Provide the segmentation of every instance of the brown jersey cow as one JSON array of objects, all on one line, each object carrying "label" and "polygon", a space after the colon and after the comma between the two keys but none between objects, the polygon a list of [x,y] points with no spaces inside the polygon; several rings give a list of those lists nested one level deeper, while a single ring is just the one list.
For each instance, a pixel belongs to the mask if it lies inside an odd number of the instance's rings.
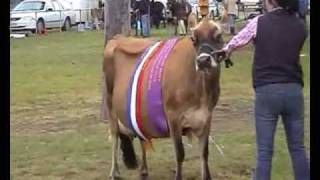
[{"label": "brown jersey cow", "polygon": [[[164,110],[169,128],[168,134],[159,134],[146,130],[149,136],[153,138],[162,138],[171,137],[174,145],[176,157],[176,180],[182,179],[182,164],[184,160],[184,149],[182,141],[182,135],[194,136],[199,139],[201,153],[200,160],[201,158],[202,180],[211,179],[208,164],[208,139],[213,109],[216,105],[220,94],[219,78],[220,74],[220,66],[218,58],[212,52],[222,48],[223,44],[220,25],[205,17],[193,30],[193,38],[183,37],[177,42],[169,55],[163,71],[161,85]],[[127,98],[126,94],[128,90],[129,81],[134,69],[137,59],[144,49],[153,43],[154,39],[140,39],[129,37],[116,36],[114,39],[109,41],[104,52],[104,58],[103,69],[105,77],[106,93],[106,99],[110,125],[111,134],[113,142],[112,155],[112,166],[109,178],[114,179],[120,175],[117,162],[117,156],[118,138],[120,138],[120,146],[123,152],[123,158],[125,165],[129,168],[137,168],[137,162],[132,142],[132,140],[135,135],[126,122],[125,109]],[[142,163],[140,171],[141,177],[146,177],[148,174],[145,149],[142,146]]]}]

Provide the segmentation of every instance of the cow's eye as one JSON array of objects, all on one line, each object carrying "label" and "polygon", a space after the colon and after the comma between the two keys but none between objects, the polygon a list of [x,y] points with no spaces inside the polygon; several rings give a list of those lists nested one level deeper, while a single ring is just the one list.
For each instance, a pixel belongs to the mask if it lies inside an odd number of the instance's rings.
[{"label": "cow's eye", "polygon": [[217,34],[215,38],[216,40],[221,41],[222,38],[222,34],[220,33],[221,34]]}]

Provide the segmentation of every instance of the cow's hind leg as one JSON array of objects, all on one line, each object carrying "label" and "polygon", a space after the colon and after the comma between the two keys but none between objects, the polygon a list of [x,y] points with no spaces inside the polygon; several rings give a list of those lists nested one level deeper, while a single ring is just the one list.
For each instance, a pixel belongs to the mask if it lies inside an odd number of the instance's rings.
[{"label": "cow's hind leg", "polygon": [[146,180],[148,176],[148,170],[146,156],[146,151],[143,145],[143,143],[144,142],[140,141],[142,154],[142,163],[140,169],[140,176],[141,180]]},{"label": "cow's hind leg", "polygon": [[176,125],[172,124],[170,128],[170,132],[174,145],[176,157],[176,172],[175,179],[178,180],[182,180],[182,164],[184,160],[185,155],[184,148],[182,140],[182,131],[180,127]]},{"label": "cow's hind leg", "polygon": [[201,168],[202,180],[211,180],[210,169],[209,171],[208,160],[209,149],[208,146],[208,141],[210,130],[210,120],[208,120],[206,125],[204,126],[203,131],[199,137],[199,142],[200,152]]},{"label": "cow's hind leg", "polygon": [[118,178],[120,176],[117,159],[119,146],[119,128],[116,116],[115,115],[111,110],[111,98],[110,94],[107,99],[108,107],[107,105],[108,111],[108,118],[110,123],[109,125],[109,129],[111,134],[112,144],[112,161],[111,168],[109,176],[111,180]]},{"label": "cow's hind leg", "polygon": [[109,176],[111,180],[113,180],[119,178],[120,174],[118,166],[117,158],[118,150],[118,146],[119,138],[117,134],[113,134],[112,137],[112,162],[111,167],[110,174]]},{"label": "cow's hind leg", "polygon": [[[115,114],[112,110],[112,106],[113,86],[113,81],[112,77],[113,77],[112,71],[108,71],[103,75],[104,86],[103,87],[103,101],[101,109],[102,111],[101,117],[103,120],[108,119],[110,123],[109,124],[109,129],[111,134],[112,144],[112,161],[111,168],[109,176],[112,180],[120,176],[117,160],[118,149],[119,145],[119,131],[118,120]],[[106,76],[107,72],[112,74],[107,75]],[[110,66],[111,65],[107,66],[110,70]]]},{"label": "cow's hind leg", "polygon": [[118,165],[117,159],[119,146],[119,127],[117,122],[117,118],[116,117],[112,111],[108,111],[110,112],[110,129],[112,140],[112,161],[111,168],[109,176],[111,180],[119,178],[120,175]]}]

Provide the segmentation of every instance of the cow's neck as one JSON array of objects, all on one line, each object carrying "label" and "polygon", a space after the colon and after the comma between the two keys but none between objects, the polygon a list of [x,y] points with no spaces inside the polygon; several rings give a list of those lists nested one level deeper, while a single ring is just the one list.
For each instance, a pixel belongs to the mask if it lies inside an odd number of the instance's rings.
[{"label": "cow's neck", "polygon": [[201,105],[207,105],[210,111],[216,104],[219,93],[219,82],[220,70],[218,67],[207,72],[199,71],[197,73],[196,82],[196,86],[195,90],[197,95],[200,100]]}]

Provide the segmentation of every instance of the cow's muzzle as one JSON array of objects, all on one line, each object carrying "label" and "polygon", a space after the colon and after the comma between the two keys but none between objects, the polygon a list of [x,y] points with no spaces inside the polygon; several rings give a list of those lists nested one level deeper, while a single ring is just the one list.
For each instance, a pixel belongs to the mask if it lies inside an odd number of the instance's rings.
[{"label": "cow's muzzle", "polygon": [[201,53],[197,56],[196,60],[197,66],[200,69],[209,68],[213,68],[218,66],[218,63],[215,58],[211,54],[207,53],[203,53],[205,52]]}]

